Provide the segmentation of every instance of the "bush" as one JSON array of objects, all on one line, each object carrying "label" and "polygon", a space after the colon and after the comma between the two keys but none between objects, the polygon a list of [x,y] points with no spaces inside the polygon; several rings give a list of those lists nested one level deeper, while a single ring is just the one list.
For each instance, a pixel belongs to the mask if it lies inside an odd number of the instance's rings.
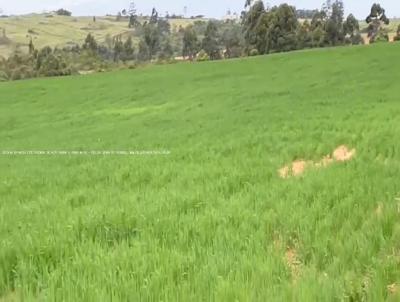
[{"label": "bush", "polygon": [[0,71],[0,82],[8,81],[9,79],[9,78],[6,72],[1,70]]},{"label": "bush", "polygon": [[72,14],[71,12],[62,8],[60,9],[58,9],[55,13],[60,16],[71,16]]},{"label": "bush", "polygon": [[258,56],[259,55],[259,51],[256,49],[252,49],[249,54],[251,56]]},{"label": "bush", "polygon": [[360,34],[356,34],[356,35],[350,37],[346,37],[345,40],[345,44],[350,45],[360,45],[364,44],[364,40]]},{"label": "bush", "polygon": [[206,50],[202,50],[197,54],[196,61],[200,62],[209,61],[210,59],[209,55],[204,51]]},{"label": "bush", "polygon": [[20,80],[32,78],[36,76],[36,74],[32,67],[23,65],[13,70],[11,74],[11,80]]},{"label": "bush", "polygon": [[371,45],[373,43],[380,43],[389,42],[389,35],[385,33],[381,33],[379,34],[375,37],[376,38],[370,40]]}]

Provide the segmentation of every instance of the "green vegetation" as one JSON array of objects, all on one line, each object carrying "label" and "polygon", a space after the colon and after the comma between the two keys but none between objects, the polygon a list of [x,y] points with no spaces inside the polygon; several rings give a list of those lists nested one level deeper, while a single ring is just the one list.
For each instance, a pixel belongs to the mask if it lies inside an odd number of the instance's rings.
[{"label": "green vegetation", "polygon": [[[0,156],[0,300],[81,301],[398,301],[400,276],[400,217],[399,207],[400,187],[398,179],[400,168],[400,109],[397,91],[400,43],[360,47],[334,48],[226,61],[156,66],[94,75],[0,83],[0,150],[171,150],[171,155],[149,156]],[[280,179],[276,170],[296,159],[318,160],[343,143],[358,152],[352,161],[307,170],[303,176]]]}]

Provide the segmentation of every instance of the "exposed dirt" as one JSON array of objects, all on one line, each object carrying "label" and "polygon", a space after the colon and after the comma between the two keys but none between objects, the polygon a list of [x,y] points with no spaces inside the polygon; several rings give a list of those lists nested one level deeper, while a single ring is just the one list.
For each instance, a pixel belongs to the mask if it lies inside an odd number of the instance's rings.
[{"label": "exposed dirt", "polygon": [[388,284],[387,289],[389,293],[394,295],[395,294],[399,293],[399,285],[395,283],[389,285]]},{"label": "exposed dirt", "polygon": [[343,145],[339,147],[333,152],[333,156],[336,161],[347,161],[351,160],[354,156],[356,152],[356,150],[354,149],[350,150],[347,146]]},{"label": "exposed dirt", "polygon": [[297,160],[293,162],[289,165],[287,165],[278,170],[278,173],[281,178],[286,178],[298,176],[302,175],[308,168],[312,168],[314,167],[318,168],[322,168],[326,167],[335,162],[343,162],[351,160],[356,154],[356,149],[349,149],[346,145],[341,145],[333,151],[332,155],[328,155],[324,156],[321,160],[316,162],[312,161],[301,160]]},{"label": "exposed dirt", "polygon": [[296,282],[296,281],[299,277],[301,272],[301,262],[299,259],[298,254],[296,250],[292,248],[287,250],[285,255],[285,259],[288,267],[290,268],[292,276],[293,281]]}]

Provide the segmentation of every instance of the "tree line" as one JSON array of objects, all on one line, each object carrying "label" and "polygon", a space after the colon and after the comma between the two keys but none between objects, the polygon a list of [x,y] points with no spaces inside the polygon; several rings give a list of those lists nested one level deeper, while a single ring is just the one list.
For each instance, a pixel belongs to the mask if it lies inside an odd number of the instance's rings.
[{"label": "tree line", "polygon": [[[104,70],[122,67],[134,67],[142,62],[154,62],[165,63],[174,62],[179,57],[186,60],[197,61],[215,60],[268,54],[309,48],[363,44],[359,22],[352,14],[345,17],[343,0],[327,0],[320,10],[299,10],[285,3],[278,6],[266,7],[262,1],[246,0],[240,22],[212,20],[206,21],[195,21],[186,26],[171,27],[168,18],[161,18],[155,8],[147,18],[138,17],[133,1],[128,9],[119,14],[125,17],[120,22],[127,22],[128,32],[124,35],[108,36],[102,41],[98,41],[93,34],[88,34],[82,45],[77,45],[53,49],[49,47],[37,50],[32,39],[29,44],[29,55],[16,50],[8,59],[0,59],[0,80],[14,80],[40,76],[56,76],[73,74],[83,70]],[[366,20],[368,26],[366,30],[371,43],[375,42],[388,41],[388,34],[383,25],[390,23],[385,11],[379,4],[374,4]],[[400,41],[400,26],[395,40]]]}]

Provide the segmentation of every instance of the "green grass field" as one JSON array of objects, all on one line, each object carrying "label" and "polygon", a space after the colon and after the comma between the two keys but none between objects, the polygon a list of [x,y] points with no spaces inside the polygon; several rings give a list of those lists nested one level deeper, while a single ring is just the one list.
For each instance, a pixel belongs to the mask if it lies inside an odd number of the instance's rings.
[{"label": "green grass field", "polygon": [[[381,44],[372,46],[317,50],[226,61],[158,66],[94,75],[0,83],[0,151],[55,150],[170,150],[170,155],[124,156],[0,155],[0,301],[339,301],[398,301],[400,286],[400,119],[400,102],[398,94],[400,44]],[[357,149],[352,161],[332,164],[324,168],[309,168],[302,176],[280,179],[277,170],[296,159],[318,160],[342,144]]]}]

